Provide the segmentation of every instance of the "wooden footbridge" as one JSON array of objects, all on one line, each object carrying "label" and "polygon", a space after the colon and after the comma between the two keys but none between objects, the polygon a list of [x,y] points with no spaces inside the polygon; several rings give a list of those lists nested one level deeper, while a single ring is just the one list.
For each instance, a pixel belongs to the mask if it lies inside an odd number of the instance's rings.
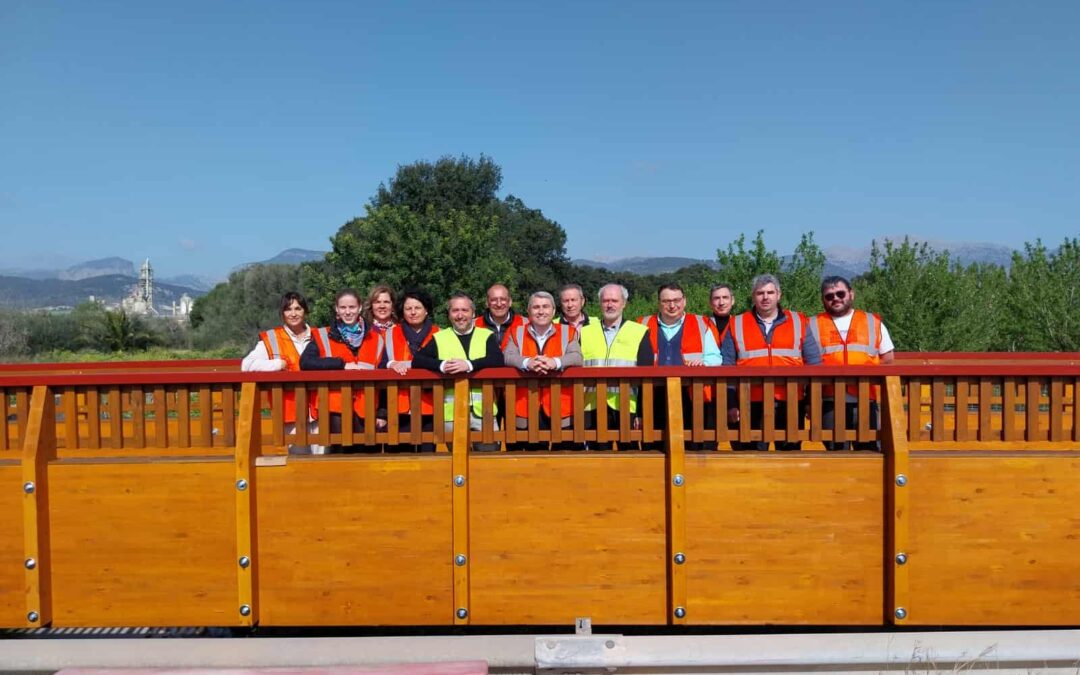
[{"label": "wooden footbridge", "polygon": [[[578,369],[542,382],[502,368],[457,381],[418,372],[240,374],[236,362],[0,366],[0,627],[157,626],[568,626],[585,616],[595,625],[659,627],[726,626],[1077,626],[1080,620],[1080,354],[905,354],[893,366],[789,369],[668,368]],[[341,434],[286,432],[281,401],[291,392],[301,407],[314,396],[325,420],[327,392],[366,392],[362,429],[346,417]],[[642,424],[627,416],[586,429],[582,402],[593,388],[599,398],[641,396]],[[785,430],[750,426],[747,393],[755,386],[788,392]],[[540,383],[574,393],[571,428],[542,429],[536,412]],[[853,386],[860,423],[854,428],[823,427],[824,392]],[[496,425],[492,402],[527,389],[533,413],[525,430]],[[446,388],[455,388],[459,423],[447,432],[439,405],[426,432],[419,413],[425,393],[440,401]],[[373,453],[287,457],[287,444],[366,445]],[[801,451],[733,452],[732,441],[801,440]],[[465,424],[469,386],[481,388],[485,412],[480,431]],[[506,451],[516,443],[613,445],[606,450]],[[879,444],[880,451],[825,451],[822,444],[843,439]],[[387,429],[375,428],[376,402],[384,392],[390,410]],[[741,423],[708,428],[732,407],[742,407]],[[412,400],[409,430],[397,412],[400,393]],[[434,443],[433,454],[397,453],[388,449]],[[868,424],[874,397],[881,405],[881,429]],[[501,443],[500,452],[474,452],[473,442]]]}]

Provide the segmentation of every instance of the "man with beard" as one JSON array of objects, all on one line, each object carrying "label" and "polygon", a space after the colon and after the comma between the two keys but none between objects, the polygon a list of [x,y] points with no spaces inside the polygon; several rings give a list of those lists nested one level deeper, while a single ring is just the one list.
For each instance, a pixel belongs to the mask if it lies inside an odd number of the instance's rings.
[{"label": "man with beard", "polygon": [[[838,276],[831,276],[824,279],[821,286],[822,302],[825,310],[810,321],[809,334],[821,351],[823,364],[840,366],[853,365],[875,365],[881,363],[892,363],[894,358],[894,345],[887,329],[878,315],[852,308],[855,294],[848,279]],[[847,384],[845,413],[846,429],[858,429],[858,384]],[[823,391],[823,429],[834,428],[835,412],[835,393],[832,386],[824,386]],[[878,387],[871,387],[869,412],[871,428],[877,428],[879,418]],[[877,442],[854,442],[854,450],[877,450]],[[826,448],[830,450],[849,449],[850,443],[846,442],[826,442]]]}]

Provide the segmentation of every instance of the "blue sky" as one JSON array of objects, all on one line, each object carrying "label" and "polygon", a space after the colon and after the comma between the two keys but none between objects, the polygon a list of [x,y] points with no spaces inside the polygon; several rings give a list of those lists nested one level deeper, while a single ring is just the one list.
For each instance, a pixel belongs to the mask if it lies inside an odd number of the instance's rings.
[{"label": "blue sky", "polygon": [[448,154],[489,155],[504,169],[503,194],[514,194],[563,225],[572,257],[609,258],[643,255],[710,257],[740,234],[764,229],[768,246],[787,253],[807,230],[824,246],[866,246],[872,238],[905,233],[938,240],[995,242],[1016,247],[1039,236],[1052,245],[1080,233],[1080,2],[542,2],[64,2],[4,0],[0,4],[0,225],[7,253],[0,268],[33,267],[118,255],[134,260],[150,257],[159,274],[222,274],[238,263],[267,258],[288,247],[328,249],[328,240],[401,164]]}]

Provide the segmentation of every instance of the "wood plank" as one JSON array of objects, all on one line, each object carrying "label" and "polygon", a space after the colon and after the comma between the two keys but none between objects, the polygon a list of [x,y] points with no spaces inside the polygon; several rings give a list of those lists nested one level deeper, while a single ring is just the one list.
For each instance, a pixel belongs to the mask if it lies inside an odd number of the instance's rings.
[{"label": "wood plank", "polygon": [[[529,443],[535,443],[539,441],[539,421],[540,403],[539,382],[535,379],[527,380],[528,394],[528,431],[527,438]],[[506,420],[512,420],[512,414],[508,413]]]},{"label": "wood plank", "polygon": [[398,387],[396,383],[391,382],[385,387],[387,407],[387,443],[392,446],[398,446],[401,442],[401,437],[399,432]]},{"label": "wood plank", "polygon": [[555,379],[550,383],[551,391],[551,415],[552,421],[550,433],[550,439],[552,443],[558,443],[562,442],[562,419],[564,415],[569,417],[569,411],[563,411],[561,398],[563,385],[561,379]]},{"label": "wood plank", "polygon": [[16,389],[15,398],[17,432],[16,439],[17,447],[21,448],[23,444],[25,437],[30,406],[30,395],[31,389],[27,388]]},{"label": "wood plank", "polygon": [[136,385],[132,387],[130,394],[132,426],[131,446],[135,448],[146,448],[145,416],[145,393],[141,386]]},{"label": "wood plank", "polygon": [[955,441],[965,441],[970,438],[969,431],[969,414],[968,410],[969,402],[969,393],[971,385],[970,379],[965,377],[958,377],[955,384]]},{"label": "wood plank", "polygon": [[[361,383],[358,385],[362,388],[364,395],[364,409],[363,416],[364,428],[363,441],[365,445],[374,446],[378,443],[377,431],[376,407],[378,400],[378,394],[374,385],[370,383]],[[343,408],[344,410],[346,400],[351,400],[343,398]]]},{"label": "wood plank", "polygon": [[1008,441],[1023,440],[1022,434],[1020,434],[1017,428],[1016,409],[1016,378],[1012,376],[1007,376],[1003,378],[1002,387],[1002,439]]},{"label": "wood plank", "polygon": [[0,387],[0,452],[8,450],[11,445],[18,446],[17,440],[13,445],[9,440],[9,434],[10,432],[8,418],[10,414],[9,405],[9,390],[4,388]]},{"label": "wood plank", "polygon": [[[236,390],[232,384],[221,385],[221,421],[220,433],[215,437],[216,445],[231,447],[236,444]],[[305,426],[302,422],[304,416],[301,412],[298,416],[301,420],[300,426]],[[261,412],[256,404],[256,411],[261,422]],[[261,425],[256,427],[261,433]]]},{"label": "wood plank", "polygon": [[[247,382],[241,385],[242,396],[238,436],[234,455],[235,533],[236,569],[238,621],[240,625],[251,626],[258,623],[260,612],[258,572],[262,557],[255,558],[258,550],[257,528],[258,518],[257,501],[256,460],[261,453],[261,414],[257,383]],[[240,563],[245,557],[249,564]]]},{"label": "wood plank", "polygon": [[[775,385],[772,378],[764,378],[763,385],[763,405],[762,440],[766,442],[771,442],[776,440],[775,425],[776,427],[774,398],[775,394]],[[770,446],[770,450],[776,449]]]},{"label": "wood plank", "polygon": [[907,380],[907,400],[908,408],[906,416],[908,424],[908,436],[910,441],[916,441],[921,440],[922,434],[921,409],[922,411],[921,396],[921,383],[919,379],[914,377]]},{"label": "wood plank", "polygon": [[[694,379],[691,388],[691,431],[691,440],[696,443],[701,443],[705,441],[704,418],[705,405],[704,398],[704,387],[703,382],[699,379]],[[669,417],[669,429],[670,427],[670,419]]]},{"label": "wood plank", "polygon": [[608,432],[607,401],[607,380],[601,379],[596,382],[597,409],[596,424],[596,439],[598,443],[605,443],[611,440]]},{"label": "wood plank", "polygon": [[62,398],[63,402],[65,449],[70,450],[78,449],[80,445],[79,430],[78,393],[75,387],[66,387],[63,391]]},{"label": "wood plank", "polygon": [[[483,416],[481,428],[481,442],[486,443],[491,443],[495,442],[494,426],[495,426],[495,416],[494,412],[496,404],[496,400],[494,384],[490,381],[485,381],[481,384],[482,396],[482,408]],[[456,417],[455,425],[464,418]]]},{"label": "wood plank", "polygon": [[23,485],[33,484],[34,488],[31,492],[22,489],[23,560],[36,560],[34,567],[24,567],[24,626],[39,627],[48,625],[54,618],[53,547],[54,542],[51,512],[53,493],[47,469],[56,456],[56,424],[55,395],[46,386],[34,386],[25,421],[21,464]]},{"label": "wood plank", "polygon": [[470,464],[471,615],[474,623],[485,625],[571,625],[577,617],[590,616],[595,624],[665,624],[667,613],[667,545],[665,497],[665,457],[658,453],[568,453],[548,455],[525,454],[473,455]]},{"label": "wood plank", "polygon": [[111,448],[116,449],[124,448],[122,392],[119,385],[114,385],[109,387],[107,398],[107,411],[109,419],[109,444]]},{"label": "wood plank", "polygon": [[638,412],[642,417],[642,439],[644,443],[652,443],[658,441],[660,436],[656,433],[655,406],[655,390],[653,380],[644,380],[641,384],[641,399]]},{"label": "wood plank", "polygon": [[1065,406],[1064,397],[1064,382],[1060,377],[1055,377],[1050,380],[1050,390],[1049,433],[1050,441],[1055,442],[1060,442],[1066,439],[1064,424],[1064,410]]},{"label": "wood plank", "polygon": [[1076,573],[1080,550],[1080,539],[1077,535],[1076,505],[1080,499],[1080,459],[1075,456],[957,456],[925,454],[912,458],[911,506],[910,623],[925,625],[1075,625],[1080,612],[1080,576]]},{"label": "wood plank", "polygon": [[[469,460],[470,436],[468,420],[470,415],[469,382],[462,377],[454,382],[454,428],[451,462],[452,475],[451,510],[451,556],[466,555],[466,565],[453,564],[450,615],[449,620],[456,625],[468,625],[471,621],[471,580],[472,558],[469,509],[470,505],[469,495],[471,490],[471,464]],[[433,606],[435,624],[447,621],[446,613],[440,614]],[[443,542],[436,531],[431,537],[433,542]],[[430,584],[433,589],[439,588],[436,584]],[[446,503],[440,500],[435,503]]]},{"label": "wood plank", "polygon": [[[580,380],[575,380],[573,386],[573,396],[574,404],[573,440],[575,444],[583,444],[585,441],[585,390],[584,383]],[[606,403],[598,401],[596,405],[597,414],[606,407]]]},{"label": "wood plank", "polygon": [[191,396],[190,391],[186,385],[183,385],[175,388],[178,441],[178,447],[187,448],[192,446],[191,439]]},{"label": "wood plank", "polygon": [[823,405],[822,390],[823,384],[820,378],[813,378],[810,384],[810,440],[813,442],[821,442],[823,437],[822,431]]},{"label": "wood plank", "polygon": [[[467,574],[468,564],[460,568],[453,564],[455,550],[468,554],[467,528],[456,528],[452,513],[452,501],[464,509],[468,503],[466,488],[452,488],[451,454],[291,457],[285,465],[257,467],[260,626],[427,626],[452,624],[455,610],[455,584],[460,574]],[[468,609],[468,576],[463,576],[461,603]]]},{"label": "wood plank", "polygon": [[882,456],[870,454],[746,453],[693,453],[686,456],[686,528],[687,622],[696,625],[748,624],[873,625],[881,624],[883,589]]},{"label": "wood plank", "polygon": [[272,444],[276,446],[282,446],[286,444],[286,440],[284,432],[284,387],[286,386],[281,383],[268,383],[262,386],[269,387],[271,431]]},{"label": "wood plank", "polygon": [[[883,424],[883,448],[886,466],[883,477],[885,504],[885,551],[886,591],[883,600],[884,622],[903,626],[911,618],[912,612],[909,590],[909,571],[912,554],[910,546],[910,514],[911,492],[908,486],[911,473],[909,443],[919,437],[914,435],[909,441],[910,425],[906,419],[900,377],[887,375],[882,400]],[[911,384],[909,384],[908,401],[910,402]]]},{"label": "wood plank", "polygon": [[946,390],[944,378],[938,377],[934,377],[932,381],[931,406],[931,416],[932,420],[931,435],[931,440],[936,441],[955,440],[946,436],[945,413],[945,392]]},{"label": "wood plank", "polygon": [[[21,463],[16,460],[0,460],[0,628],[20,628],[27,625],[26,581],[24,567],[25,553],[22,475]],[[7,400],[2,400],[3,413],[0,417],[7,417]],[[0,396],[7,395],[1,389]]]},{"label": "wood plank", "polygon": [[630,414],[631,388],[631,382],[626,378],[619,379],[619,390],[620,410],[619,441],[623,443],[627,443],[631,442],[632,415]]},{"label": "wood plank", "polygon": [[190,461],[67,460],[49,465],[54,613],[54,626],[215,626],[238,625],[233,461],[229,458],[213,461]]},{"label": "wood plank", "polygon": [[1041,399],[1041,380],[1038,378],[1027,378],[1025,384],[1026,390],[1025,413],[1025,439],[1029,441],[1036,441],[1046,438],[1046,434],[1044,430],[1040,428],[1039,421],[1039,407]]},{"label": "wood plank", "polygon": [[[668,409],[668,427],[666,464],[668,553],[668,622],[675,625],[684,625],[688,620],[686,614],[687,598],[686,564],[677,562],[676,555],[684,555],[687,549],[686,526],[686,475],[685,446],[682,401],[682,389],[680,378],[670,376],[666,381]],[[701,396],[702,392],[699,386],[696,395]]]},{"label": "wood plank", "polygon": [[731,450],[729,441],[730,437],[728,427],[728,410],[729,406],[728,397],[728,388],[726,379],[718,379],[716,383],[716,394],[715,398],[716,408],[715,412],[716,426],[716,438],[719,450]]},{"label": "wood plank", "polygon": [[738,439],[739,442],[747,442],[752,440],[751,429],[750,401],[751,393],[751,384],[749,378],[741,378],[739,381],[739,400],[738,404],[739,408]]},{"label": "wood plank", "polygon": [[871,395],[872,387],[868,378],[864,377],[858,377],[858,426],[856,438],[859,442],[870,442],[875,440],[876,430],[871,428],[870,423],[870,413]]}]

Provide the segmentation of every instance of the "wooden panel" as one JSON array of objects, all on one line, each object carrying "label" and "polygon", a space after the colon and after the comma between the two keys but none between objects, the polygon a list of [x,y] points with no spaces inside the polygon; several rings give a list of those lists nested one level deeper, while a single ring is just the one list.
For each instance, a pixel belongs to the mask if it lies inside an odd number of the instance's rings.
[{"label": "wooden panel", "polygon": [[576,617],[591,617],[594,624],[666,624],[665,458],[658,454],[617,453],[613,454],[470,456],[471,619],[473,624],[501,624],[572,625]]},{"label": "wooden panel", "polygon": [[26,625],[26,607],[23,546],[24,537],[23,522],[21,465],[18,461],[0,460],[0,627],[22,627]]},{"label": "wooden panel", "polygon": [[1075,625],[1080,622],[1080,518],[1076,515],[1080,498],[1080,457],[1043,454],[1039,456],[936,455],[912,454],[910,484],[909,607],[908,624],[1013,625]]},{"label": "wooden panel", "polygon": [[286,465],[257,467],[258,550],[255,559],[258,569],[261,625],[445,625],[453,623],[451,480],[451,458],[445,454],[416,457],[399,456],[290,458]]},{"label": "wooden panel", "polygon": [[693,453],[686,456],[687,622],[691,624],[881,624],[883,602],[883,458],[879,455],[820,455]]},{"label": "wooden panel", "polygon": [[49,465],[52,553],[54,626],[138,626],[233,625],[238,623],[233,465],[228,459],[220,461],[62,461]]}]

